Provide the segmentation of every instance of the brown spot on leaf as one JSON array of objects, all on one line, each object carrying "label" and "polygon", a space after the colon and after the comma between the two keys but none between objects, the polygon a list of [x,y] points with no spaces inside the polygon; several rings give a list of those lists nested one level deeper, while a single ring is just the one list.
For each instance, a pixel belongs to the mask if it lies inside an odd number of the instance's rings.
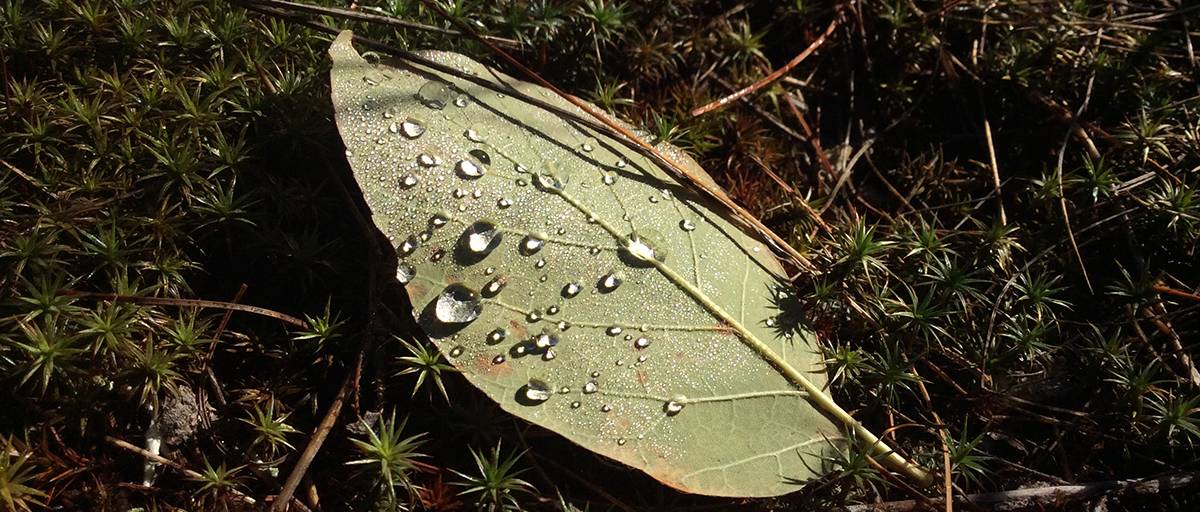
[{"label": "brown spot on leaf", "polygon": [[496,364],[484,355],[478,355],[470,362],[470,371],[475,374],[489,376],[497,376],[501,377],[506,376],[512,373],[513,369],[511,365],[507,360],[500,364]]},{"label": "brown spot on leaf", "polygon": [[509,331],[513,334],[515,339],[525,339],[528,335],[528,330],[525,324],[517,320],[509,320]]}]

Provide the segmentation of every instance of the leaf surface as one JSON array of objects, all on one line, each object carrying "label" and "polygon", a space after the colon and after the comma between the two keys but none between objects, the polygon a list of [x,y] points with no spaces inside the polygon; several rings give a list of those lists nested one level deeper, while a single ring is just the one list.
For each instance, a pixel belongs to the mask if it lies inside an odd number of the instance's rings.
[{"label": "leaf surface", "polygon": [[[726,496],[774,496],[798,489],[796,484],[827,472],[827,457],[845,443],[840,427],[814,406],[807,390],[824,385],[824,368],[808,332],[780,327],[781,268],[767,247],[733,223],[719,206],[693,192],[647,158],[581,121],[588,115],[540,87],[512,79],[455,53],[419,53],[438,67],[403,61],[370,64],[351,46],[348,31],[331,46],[333,102],[348,158],[377,226],[392,239],[400,258],[398,278],[405,283],[419,324],[468,380],[513,414],[554,431],[591,450],[637,468],[668,485],[688,492]],[[711,183],[711,179],[679,150],[665,146],[659,148]],[[474,77],[474,81],[445,71],[440,65]]]}]

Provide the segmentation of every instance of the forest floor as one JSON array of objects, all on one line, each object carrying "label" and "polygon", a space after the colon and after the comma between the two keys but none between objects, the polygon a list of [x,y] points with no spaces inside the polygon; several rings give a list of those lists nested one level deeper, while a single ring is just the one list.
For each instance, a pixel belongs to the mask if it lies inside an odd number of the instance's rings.
[{"label": "forest floor", "polygon": [[[1200,464],[1200,191],[1200,9],[1184,2],[784,1],[440,1],[451,20],[418,1],[364,1],[356,11],[408,22],[408,27],[302,13],[286,19],[219,0],[2,0],[0,29],[0,510],[252,510],[277,497],[294,474],[293,510],[492,509],[637,510],[939,510],[948,491],[959,509],[1196,510]],[[372,316],[380,303],[397,304],[402,290],[373,279],[368,229],[361,225],[329,98],[327,48],[333,36],[310,23],[343,28],[396,47],[454,50],[519,75],[450,21],[466,21],[548,80],[687,150],[742,204],[824,271],[793,279],[826,353],[832,393],[845,408],[940,476],[937,486],[918,490],[855,453],[833,463],[838,470],[779,499],[735,500],[681,494],[504,413],[453,371],[433,346],[390,315]],[[786,67],[781,76],[710,112],[692,112]],[[143,484],[147,433],[164,441],[153,480]]]}]

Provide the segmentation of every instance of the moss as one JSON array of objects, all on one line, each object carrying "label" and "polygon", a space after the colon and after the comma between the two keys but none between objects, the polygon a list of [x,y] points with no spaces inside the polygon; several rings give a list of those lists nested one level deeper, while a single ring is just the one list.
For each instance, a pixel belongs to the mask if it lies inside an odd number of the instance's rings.
[{"label": "moss", "polygon": [[[1200,396],[1186,363],[1197,354],[1196,251],[1200,239],[1194,29],[1185,10],[1110,3],[875,2],[844,9],[826,2],[535,2],[454,2],[452,16],[480,22],[490,34],[516,41],[515,55],[567,90],[580,93],[690,149],[735,196],[819,263],[826,273],[795,279],[806,313],[828,348],[839,400],[879,431],[899,424],[898,443],[940,468],[939,426],[946,426],[956,482],[965,493],[1003,489],[1024,481],[1117,479],[1196,469]],[[523,431],[452,374],[420,387],[421,368],[442,368],[426,345],[393,342],[387,332],[412,334],[399,289],[371,284],[387,271],[357,216],[359,209],[328,107],[324,33],[213,0],[7,0],[0,6],[4,93],[0,116],[0,322],[0,434],[38,470],[22,474],[34,500],[71,510],[237,505],[236,491],[259,497],[278,492],[271,471],[289,471],[305,434],[263,443],[248,416],[310,434],[365,346],[361,379],[342,423],[395,408],[410,417],[405,435],[427,431],[428,466],[415,466],[413,499],[437,509],[465,501],[444,481],[469,472],[500,439],[519,447]],[[734,508],[738,503],[675,495],[553,438],[535,438],[519,466],[544,499],[608,507],[597,486],[623,502],[651,508],[698,505]],[[155,405],[186,387],[209,407],[200,435],[168,447],[170,456],[195,470],[257,466],[218,486],[163,472],[151,493],[118,484],[140,478],[138,456],[111,447],[104,435],[140,443]],[[309,473],[326,507],[364,508],[387,493],[342,466],[359,456],[349,434],[338,427]],[[819,506],[908,497],[858,457],[848,457],[839,474],[762,508]],[[694,119],[689,111],[756,80],[797,54],[836,17],[841,23],[818,51],[781,81],[723,109]],[[487,52],[468,38],[338,20],[337,25],[403,47],[437,47],[485,57]],[[267,316],[198,307],[176,299],[235,300],[304,319],[300,328]],[[451,26],[419,2],[380,3],[380,11],[429,26]],[[1148,502],[1126,497],[1108,504],[1133,510],[1194,507],[1194,498],[1158,496]],[[544,478],[578,458],[596,467],[584,479]],[[772,169],[795,193],[779,188],[761,166]]]}]

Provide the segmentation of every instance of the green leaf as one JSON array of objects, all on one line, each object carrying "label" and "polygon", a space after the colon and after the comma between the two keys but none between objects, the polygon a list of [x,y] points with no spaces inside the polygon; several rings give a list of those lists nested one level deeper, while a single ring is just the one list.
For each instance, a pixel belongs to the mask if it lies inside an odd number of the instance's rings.
[{"label": "green leaf", "polygon": [[[365,60],[350,46],[351,33],[343,32],[331,48],[333,101],[347,156],[377,226],[392,239],[400,258],[398,274],[414,304],[414,315],[428,335],[466,377],[509,412],[554,431],[591,450],[637,468],[668,485],[688,492],[729,496],[773,496],[796,490],[798,483],[826,473],[831,456],[847,444],[840,424],[852,425],[861,440],[877,441],[820,390],[826,380],[822,359],[809,332],[779,326],[782,269],[768,248],[739,227],[721,208],[591,122],[585,113],[543,88],[507,77],[456,53],[426,52],[376,65]],[[658,148],[712,186],[712,180],[678,149]],[[899,457],[878,443],[870,450],[894,465]]]}]

